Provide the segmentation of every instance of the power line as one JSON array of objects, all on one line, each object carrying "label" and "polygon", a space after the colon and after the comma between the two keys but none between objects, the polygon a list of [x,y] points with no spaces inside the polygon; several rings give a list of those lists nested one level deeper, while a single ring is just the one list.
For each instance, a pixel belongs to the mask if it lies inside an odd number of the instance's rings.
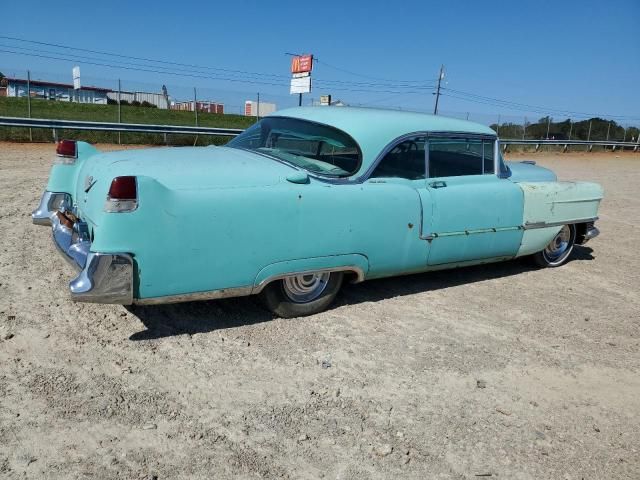
[{"label": "power line", "polygon": [[[282,79],[282,81],[288,81],[290,77],[283,75],[246,71],[168,61],[95,50],[48,42],[43,42],[7,36],[0,35],[1,39],[40,45],[61,49],[90,53],[96,55],[121,58],[160,65],[140,65],[139,63],[125,62],[118,60],[96,58],[61,52],[23,47],[16,45],[2,45],[6,48],[25,50],[38,53],[42,55],[69,55],[86,62],[113,62],[131,66],[131,65],[146,68],[169,70],[174,67],[187,67],[189,72],[200,74],[205,73],[197,70],[209,70],[215,72],[222,72],[226,75],[241,76],[248,76],[253,79],[262,79],[262,77],[270,77],[272,82]],[[358,82],[345,80],[316,79],[328,84],[352,85],[364,88],[391,88],[400,89],[404,88],[421,89],[426,89],[434,87],[426,83],[418,84],[408,84],[409,81],[389,81],[385,83]],[[170,69],[161,65],[170,65]],[[88,58],[90,60],[82,60]]]},{"label": "power line", "polygon": [[343,68],[332,65],[327,62],[318,60],[314,58],[314,61],[318,63],[329,67],[338,71],[352,75],[370,79],[375,80],[394,83],[411,84],[411,83],[416,84],[427,82],[435,83],[436,79],[422,80],[397,80],[385,79],[351,71]]},{"label": "power line", "polygon": [[[233,77],[226,77],[206,75],[199,75],[186,72],[178,72],[158,70],[149,68],[135,67],[130,67],[86,60],[80,60],[83,62],[90,65],[124,69],[126,70],[165,74],[176,76],[197,78],[230,81],[245,83],[277,86],[281,86],[285,84],[245,79],[241,79]],[[2,49],[0,49],[0,52],[5,53],[30,56],[34,57],[51,59],[70,62],[74,63],[78,60],[69,60],[68,58],[64,58],[47,55],[32,53],[19,52]]]},{"label": "power line", "polygon": [[442,87],[443,91],[452,92],[446,96],[476,103],[501,107],[510,108],[514,110],[527,111],[538,113],[547,114],[554,113],[569,116],[578,116],[587,118],[592,117],[603,117],[623,119],[638,119],[639,117],[620,115],[615,115],[591,113],[579,112],[542,106],[533,105],[495,98],[458,90],[451,89],[446,87]]},{"label": "power line", "polygon": [[197,68],[204,69],[245,74],[250,74],[275,77],[285,78],[289,78],[284,75],[260,73],[229,69],[218,67],[202,66],[191,64],[182,63],[163,60],[153,59],[120,54],[116,53],[94,50],[47,42],[44,42],[20,38],[0,35],[0,38],[21,42],[48,46],[57,48],[73,50],[102,55],[136,60],[154,63],[164,64],[183,67]]},{"label": "power line", "polygon": [[[0,52],[4,53],[50,59],[71,62],[82,62],[86,64],[111,68],[116,68],[133,71],[137,71],[170,75],[175,76],[224,81],[282,87],[287,86],[287,83],[275,83],[272,81],[263,81],[249,77],[249,78],[196,73],[191,73],[187,70],[178,72],[178,71],[169,70],[168,67],[158,67],[150,68],[133,64],[117,65],[109,63],[87,59],[87,57],[70,54],[65,57],[61,57],[48,54],[38,53],[17,52],[12,50],[0,49]],[[378,88],[353,88],[340,86],[326,85],[330,88],[336,91],[346,91],[368,93],[385,93],[389,94],[404,93],[423,93],[419,91],[401,91]],[[322,85],[328,82],[324,80],[317,80],[314,82]]]}]

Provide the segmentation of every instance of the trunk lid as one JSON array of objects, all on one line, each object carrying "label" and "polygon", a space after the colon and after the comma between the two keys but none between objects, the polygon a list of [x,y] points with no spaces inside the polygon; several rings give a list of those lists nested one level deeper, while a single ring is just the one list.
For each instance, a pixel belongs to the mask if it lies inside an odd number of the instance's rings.
[{"label": "trunk lid", "polygon": [[[97,154],[87,159],[82,166],[76,181],[75,201],[82,217],[94,224],[103,211],[108,190],[113,179],[120,176],[150,177],[170,190],[199,190],[262,187],[284,182],[287,176],[296,171],[296,169],[270,158],[247,151],[225,147],[172,147],[138,150],[130,150]],[[144,202],[144,191],[139,190],[140,199]]]},{"label": "trunk lid", "polygon": [[[110,182],[114,177],[122,175],[145,176],[151,177],[171,189],[235,188],[273,185],[280,182],[296,169],[261,155],[241,150],[224,147],[193,147],[177,148],[130,150],[100,154],[87,159],[78,178],[78,187],[84,189],[92,182]],[[91,181],[86,183],[87,177],[91,177]]]}]

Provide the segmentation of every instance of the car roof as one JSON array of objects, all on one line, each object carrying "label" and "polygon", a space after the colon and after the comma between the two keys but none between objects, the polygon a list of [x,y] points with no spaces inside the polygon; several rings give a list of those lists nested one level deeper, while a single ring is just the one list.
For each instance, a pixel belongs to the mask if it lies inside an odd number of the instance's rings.
[{"label": "car roof", "polygon": [[298,118],[332,126],[349,134],[360,146],[363,156],[363,164],[359,170],[360,174],[371,165],[382,150],[391,142],[401,136],[416,132],[446,132],[465,133],[496,136],[495,132],[485,125],[458,119],[421,113],[395,110],[355,107],[329,106],[318,106],[314,107],[300,107],[285,109],[274,112],[269,116]]}]

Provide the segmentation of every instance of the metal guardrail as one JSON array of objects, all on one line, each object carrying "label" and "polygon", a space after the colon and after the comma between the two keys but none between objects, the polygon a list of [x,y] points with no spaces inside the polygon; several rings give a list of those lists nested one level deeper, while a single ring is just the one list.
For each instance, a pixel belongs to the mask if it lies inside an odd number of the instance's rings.
[{"label": "metal guardrail", "polygon": [[543,139],[539,140],[521,139],[500,139],[500,142],[506,152],[509,145],[535,145],[537,151],[540,147],[545,145],[562,146],[565,152],[570,146],[577,145],[583,145],[587,146],[590,152],[594,146],[599,146],[610,147],[614,150],[620,148],[629,147],[636,151],[640,148],[640,143],[634,142],[609,141],[593,140],[571,140]]},{"label": "metal guardrail", "polygon": [[213,135],[218,136],[235,136],[242,132],[243,129],[219,128],[192,126],[163,125],[97,122],[66,120],[44,119],[12,117],[0,117],[0,126],[55,129],[85,130],[119,132],[174,134]]},{"label": "metal guardrail", "polygon": [[[44,119],[13,117],[0,117],[0,126],[35,128],[43,128],[55,130],[60,129],[85,130],[138,133],[181,134],[227,136],[236,136],[241,133],[242,129],[221,128],[192,126],[164,125],[98,122],[66,120]],[[568,150],[569,146],[584,145],[591,151],[594,146],[610,147],[614,150],[618,148],[631,148],[635,151],[640,150],[640,143],[630,142],[591,140],[566,140],[546,139],[542,140],[524,139],[501,139],[500,141],[505,151],[512,145],[535,145],[536,152],[543,145],[562,146],[564,151]]]}]

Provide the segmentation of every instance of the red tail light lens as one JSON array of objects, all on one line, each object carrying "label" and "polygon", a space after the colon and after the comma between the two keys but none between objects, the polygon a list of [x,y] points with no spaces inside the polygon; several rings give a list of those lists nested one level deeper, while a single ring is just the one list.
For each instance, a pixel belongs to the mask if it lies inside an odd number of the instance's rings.
[{"label": "red tail light lens", "polygon": [[110,200],[133,200],[137,199],[137,184],[135,176],[121,176],[113,179],[108,194]]},{"label": "red tail light lens", "polygon": [[110,212],[129,212],[134,210],[137,208],[138,202],[137,181],[135,176],[120,176],[113,179],[110,186],[105,206],[105,211]]},{"label": "red tail light lens", "polygon": [[60,140],[57,145],[56,150],[57,155],[62,157],[71,158],[77,158],[77,145],[76,141],[70,140]]}]

